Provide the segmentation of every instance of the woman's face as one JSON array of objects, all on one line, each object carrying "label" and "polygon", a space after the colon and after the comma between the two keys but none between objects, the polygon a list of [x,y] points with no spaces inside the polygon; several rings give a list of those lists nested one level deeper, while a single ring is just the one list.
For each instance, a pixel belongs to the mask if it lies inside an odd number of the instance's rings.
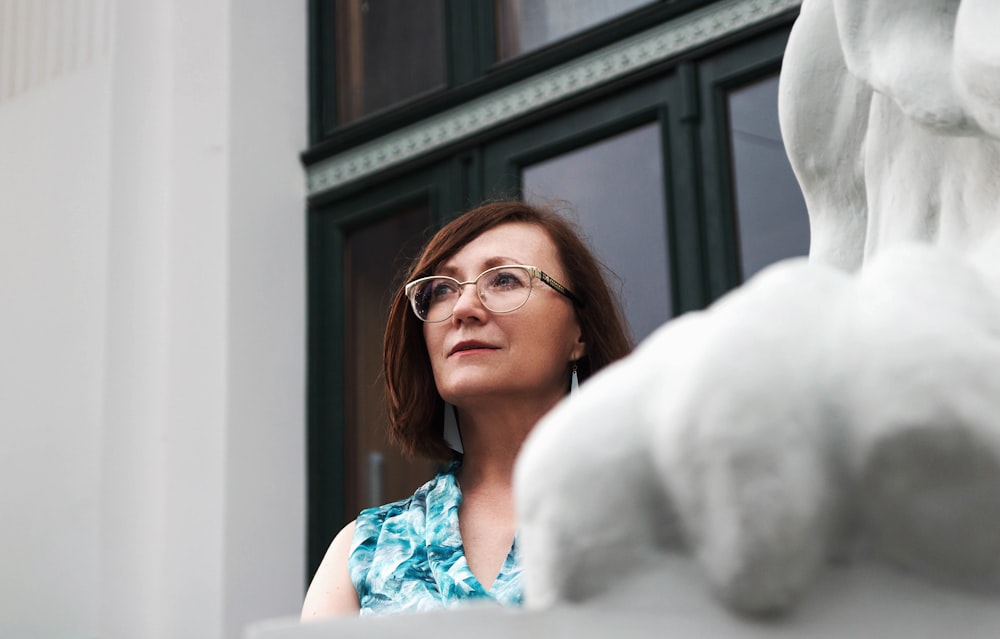
[{"label": "woman's face", "polygon": [[[441,322],[424,324],[423,330],[438,391],[445,400],[458,406],[468,407],[500,399],[556,403],[565,393],[569,380],[570,362],[584,356],[585,348],[571,300],[535,278],[528,301],[519,310],[503,314],[493,313],[483,306],[473,285],[464,286],[451,318]],[[448,275],[460,281],[473,280],[486,269],[503,264],[534,265],[573,291],[558,258],[555,246],[545,231],[531,223],[507,223],[486,231],[468,244],[438,269],[435,275]]]}]

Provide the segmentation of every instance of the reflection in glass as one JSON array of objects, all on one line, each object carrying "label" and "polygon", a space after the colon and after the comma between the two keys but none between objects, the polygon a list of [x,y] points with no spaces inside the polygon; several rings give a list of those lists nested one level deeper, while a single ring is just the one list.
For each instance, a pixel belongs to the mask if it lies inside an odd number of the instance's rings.
[{"label": "reflection in glass", "polygon": [[645,4],[650,4],[651,0],[496,0],[498,59],[503,60],[532,50],[620,15]]},{"label": "reflection in glass", "polygon": [[541,202],[563,200],[570,203],[583,231],[589,238],[598,256],[621,280],[622,299],[634,339],[641,340],[672,316],[665,201],[659,123],[652,123],[525,168],[522,175],[523,192],[528,201]]},{"label": "reflection in glass", "polygon": [[445,85],[446,77],[444,0],[336,0],[338,121],[342,124]]},{"label": "reflection in glass", "polygon": [[387,441],[381,370],[383,336],[389,305],[400,282],[396,280],[407,259],[412,259],[418,252],[430,219],[428,207],[424,205],[407,209],[350,232],[345,239],[345,377],[347,470],[347,512],[356,514],[360,509],[405,497],[433,474],[432,464],[408,461]]},{"label": "reflection in glass", "polygon": [[778,120],[777,100],[778,76],[774,75],[731,92],[728,97],[732,168],[734,177],[742,274],[744,281],[769,264],[788,257],[807,255],[809,247],[809,225],[804,200],[787,158],[782,141]]}]

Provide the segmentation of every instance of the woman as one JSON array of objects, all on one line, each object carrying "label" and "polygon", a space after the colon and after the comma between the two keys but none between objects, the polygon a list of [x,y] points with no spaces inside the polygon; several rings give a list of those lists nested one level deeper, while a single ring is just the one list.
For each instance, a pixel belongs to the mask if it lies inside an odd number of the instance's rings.
[{"label": "woman", "polygon": [[405,500],[364,511],[335,537],[311,584],[302,611],[303,619],[348,613],[375,614],[433,609],[469,599],[487,599],[511,606],[521,602],[515,539],[516,525],[511,483],[515,458],[530,430],[568,391],[571,385],[628,353],[630,346],[620,308],[602,275],[601,266],[568,222],[555,212],[512,201],[490,203],[466,213],[442,228],[427,244],[391,305],[383,347],[390,437],[407,454],[452,461],[451,466]]}]

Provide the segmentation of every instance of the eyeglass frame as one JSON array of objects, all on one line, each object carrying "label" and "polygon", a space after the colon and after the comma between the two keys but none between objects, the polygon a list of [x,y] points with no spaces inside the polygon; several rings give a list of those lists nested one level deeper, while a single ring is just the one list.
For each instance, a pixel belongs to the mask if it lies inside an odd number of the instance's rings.
[{"label": "eyeglass frame", "polygon": [[[527,303],[533,289],[533,283],[536,278],[577,305],[582,306],[583,302],[566,287],[536,266],[517,264],[506,264],[489,268],[480,273],[475,279],[463,282],[452,277],[444,275],[432,275],[418,278],[406,284],[403,288],[404,296],[408,299],[410,308],[420,321],[426,323],[438,323],[446,321],[452,318],[454,314],[454,304],[448,316],[438,320],[428,320],[420,317],[415,306],[415,297],[410,294],[418,284],[435,279],[445,279],[456,283],[460,292],[468,285],[472,284],[476,286],[477,297],[486,309],[492,313],[499,314],[507,314],[517,311]],[[488,306],[479,291],[478,283],[481,278],[488,273],[504,269],[505,268],[520,268],[526,270],[530,276],[528,293],[523,302],[514,308],[506,311],[495,311]],[[455,304],[457,305],[458,297],[456,297]]]}]

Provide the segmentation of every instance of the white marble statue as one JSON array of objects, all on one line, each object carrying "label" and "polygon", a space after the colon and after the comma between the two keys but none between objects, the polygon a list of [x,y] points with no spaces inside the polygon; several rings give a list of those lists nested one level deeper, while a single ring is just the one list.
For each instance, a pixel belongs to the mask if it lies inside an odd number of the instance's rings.
[{"label": "white marble statue", "polygon": [[759,616],[790,611],[833,571],[877,565],[1000,609],[1000,39],[1000,3],[995,0],[804,0],[788,46],[781,78],[781,124],[789,156],[805,195],[812,227],[811,257],[774,265],[702,313],[691,313],[661,327],[630,357],[595,377],[539,424],[525,446],[516,474],[527,605],[538,609],[562,602],[596,601],[630,591],[653,606],[664,603],[645,576],[688,556],[702,575],[690,587],[710,589],[731,611]]},{"label": "white marble statue", "polygon": [[1000,217],[1000,37],[1000,5],[992,0],[805,0],[789,41],[781,77],[781,124],[787,152],[805,194],[812,234],[811,259],[854,271],[867,258],[892,245],[916,240],[970,253],[994,238]]}]

